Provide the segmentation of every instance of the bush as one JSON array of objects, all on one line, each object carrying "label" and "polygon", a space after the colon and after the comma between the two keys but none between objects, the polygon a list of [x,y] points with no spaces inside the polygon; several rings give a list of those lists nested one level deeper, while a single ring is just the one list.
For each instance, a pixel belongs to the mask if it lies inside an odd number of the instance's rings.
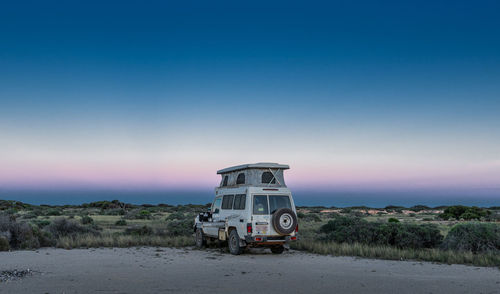
[{"label": "bush", "polygon": [[41,247],[47,247],[55,245],[55,241],[51,233],[47,231],[41,229],[37,227],[32,227],[33,231],[33,235],[38,239],[40,248]]},{"label": "bush", "polygon": [[446,249],[465,251],[470,251],[474,253],[492,251],[496,252],[500,251],[500,226],[496,224],[472,223],[456,224],[450,231],[443,242],[442,247]]},{"label": "bush", "polygon": [[125,234],[132,235],[144,236],[151,235],[154,233],[152,228],[148,226],[144,225],[145,226],[138,227],[134,227],[128,228],[125,230]]},{"label": "bush", "polygon": [[359,243],[379,245],[388,245],[400,248],[433,248],[439,245],[443,238],[436,225],[428,224],[420,225],[401,223],[380,223],[368,222],[359,218],[340,216],[330,221],[319,229],[324,235],[320,238],[327,241],[334,241],[340,243]]},{"label": "bush", "polygon": [[127,224],[126,220],[122,219],[121,219],[117,221],[116,220],[115,225],[120,226],[126,226]]},{"label": "bush", "polygon": [[193,221],[189,222],[189,221],[180,220],[176,220],[168,223],[167,224],[167,229],[168,235],[173,236],[189,236],[193,234]]},{"label": "bush", "polygon": [[114,209],[102,209],[101,212],[102,215],[125,215],[125,210],[120,208],[116,208]]},{"label": "bush", "polygon": [[182,220],[186,218],[185,217],[184,213],[178,212],[174,212],[167,216],[166,221],[178,220]]},{"label": "bush", "polygon": [[453,218],[455,219],[472,220],[478,220],[482,217],[486,217],[492,213],[488,210],[473,206],[474,207],[470,207],[459,205],[455,206],[451,206],[446,208],[443,213],[439,215],[440,219],[449,220]]},{"label": "bush", "polygon": [[411,207],[408,209],[416,212],[419,212],[423,210],[430,210],[431,208],[427,206],[423,205],[416,205]]},{"label": "bush", "polygon": [[33,235],[33,231],[30,225],[26,223],[17,223],[14,217],[4,215],[0,217],[0,236],[8,240],[10,248],[16,249],[20,249],[37,248],[40,246],[38,239]]},{"label": "bush", "polygon": [[306,215],[304,219],[306,221],[321,222],[321,218],[318,214],[314,213],[310,213],[306,214]]},{"label": "bush", "polygon": [[318,214],[310,212],[309,213],[305,213],[299,212],[297,215],[299,219],[301,219],[305,221],[321,222],[321,218]]},{"label": "bush", "polygon": [[43,228],[51,223],[49,222],[51,221],[45,220],[35,220],[31,221],[32,224],[37,226],[39,228]]},{"label": "bush", "polygon": [[91,216],[85,215],[83,217],[82,215],[81,222],[81,223],[85,225],[86,224],[93,224],[94,222],[93,218],[89,217]]},{"label": "bush", "polygon": [[64,236],[73,236],[79,234],[91,233],[92,234],[97,234],[98,232],[96,227],[91,227],[83,226],[73,220],[69,220],[65,218],[61,218],[54,220],[51,224],[46,227],[46,230],[51,233],[54,237],[58,238]]},{"label": "bush", "polygon": [[399,223],[400,221],[396,218],[391,217],[391,218],[388,219],[388,222],[391,223]]},{"label": "bush", "polygon": [[59,216],[61,215],[61,211],[58,209],[50,209],[45,212],[45,216]]},{"label": "bush", "polygon": [[0,251],[9,251],[10,249],[9,241],[6,237],[2,236],[0,236]]},{"label": "bush", "polygon": [[150,219],[151,217],[151,212],[147,210],[132,210],[125,215],[125,218],[130,219]]}]

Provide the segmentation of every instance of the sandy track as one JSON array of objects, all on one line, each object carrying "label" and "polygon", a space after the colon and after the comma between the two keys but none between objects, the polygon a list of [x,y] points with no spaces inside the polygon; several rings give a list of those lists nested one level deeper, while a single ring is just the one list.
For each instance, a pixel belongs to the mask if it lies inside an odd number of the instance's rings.
[{"label": "sandy track", "polygon": [[496,268],[484,268],[456,265],[441,265],[429,263],[374,260],[345,257],[328,257],[292,251],[279,256],[260,251],[237,256],[233,256],[214,249],[203,251],[189,249],[151,248],[126,248],[122,249],[79,249],[75,250],[45,249],[34,251],[0,252],[0,271],[31,268],[34,274],[25,278],[0,284],[0,293],[226,293],[230,292],[247,293],[411,293],[500,293],[500,271]]}]

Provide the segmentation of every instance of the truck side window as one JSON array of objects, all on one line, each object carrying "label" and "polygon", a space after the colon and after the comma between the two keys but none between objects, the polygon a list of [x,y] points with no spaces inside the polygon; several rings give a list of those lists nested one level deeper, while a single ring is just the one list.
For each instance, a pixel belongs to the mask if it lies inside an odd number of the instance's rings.
[{"label": "truck side window", "polygon": [[271,172],[263,172],[262,175],[262,183],[267,184],[275,184],[276,182],[276,180],[274,176]]},{"label": "truck side window", "polygon": [[241,184],[245,184],[245,174],[243,173],[239,173],[241,174],[238,174],[236,183],[237,185]]},{"label": "truck side window", "polygon": [[227,186],[228,184],[228,176],[225,176],[223,181],[222,186]]},{"label": "truck side window", "polygon": [[253,214],[260,215],[265,215],[269,214],[267,196],[265,195],[255,195],[253,200]]},{"label": "truck side window", "polygon": [[216,198],[212,207],[212,213],[218,213],[219,208],[220,210],[222,198],[218,197],[220,198]]},{"label": "truck side window", "polygon": [[225,195],[223,196],[222,205],[222,209],[232,209],[233,203],[233,201],[234,195]]},{"label": "truck side window", "polygon": [[246,195],[244,194],[237,194],[239,195],[235,195],[233,209],[240,210],[244,210],[245,208],[246,199]]}]

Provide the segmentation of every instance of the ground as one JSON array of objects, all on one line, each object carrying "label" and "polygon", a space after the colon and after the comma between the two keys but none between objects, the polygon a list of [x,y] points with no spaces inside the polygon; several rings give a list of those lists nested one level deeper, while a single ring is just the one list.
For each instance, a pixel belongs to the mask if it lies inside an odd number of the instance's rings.
[{"label": "ground", "polygon": [[29,251],[0,252],[0,271],[30,269],[31,274],[23,278],[0,283],[0,293],[185,293],[327,293],[500,293],[500,271],[496,268],[477,267],[461,265],[450,265],[405,261],[390,261],[340,257],[323,256],[295,251],[290,251],[280,255],[274,255],[265,250],[257,250],[238,256],[234,256],[216,249],[198,250],[188,247],[183,249],[144,247],[138,248],[110,248],[65,250],[51,248]]}]

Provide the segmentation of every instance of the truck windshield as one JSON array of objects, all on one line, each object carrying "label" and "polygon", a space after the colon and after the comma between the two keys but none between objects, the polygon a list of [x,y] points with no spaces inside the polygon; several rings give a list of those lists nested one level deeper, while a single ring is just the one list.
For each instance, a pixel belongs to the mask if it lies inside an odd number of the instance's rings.
[{"label": "truck windshield", "polygon": [[291,208],[291,204],[290,199],[288,195],[254,195],[253,202],[253,214],[258,215],[268,215],[269,213],[273,213],[277,210],[281,208]]},{"label": "truck windshield", "polygon": [[277,210],[281,208],[291,208],[291,204],[290,201],[289,196],[285,195],[269,195],[269,201],[270,211],[272,215],[276,210]]}]

